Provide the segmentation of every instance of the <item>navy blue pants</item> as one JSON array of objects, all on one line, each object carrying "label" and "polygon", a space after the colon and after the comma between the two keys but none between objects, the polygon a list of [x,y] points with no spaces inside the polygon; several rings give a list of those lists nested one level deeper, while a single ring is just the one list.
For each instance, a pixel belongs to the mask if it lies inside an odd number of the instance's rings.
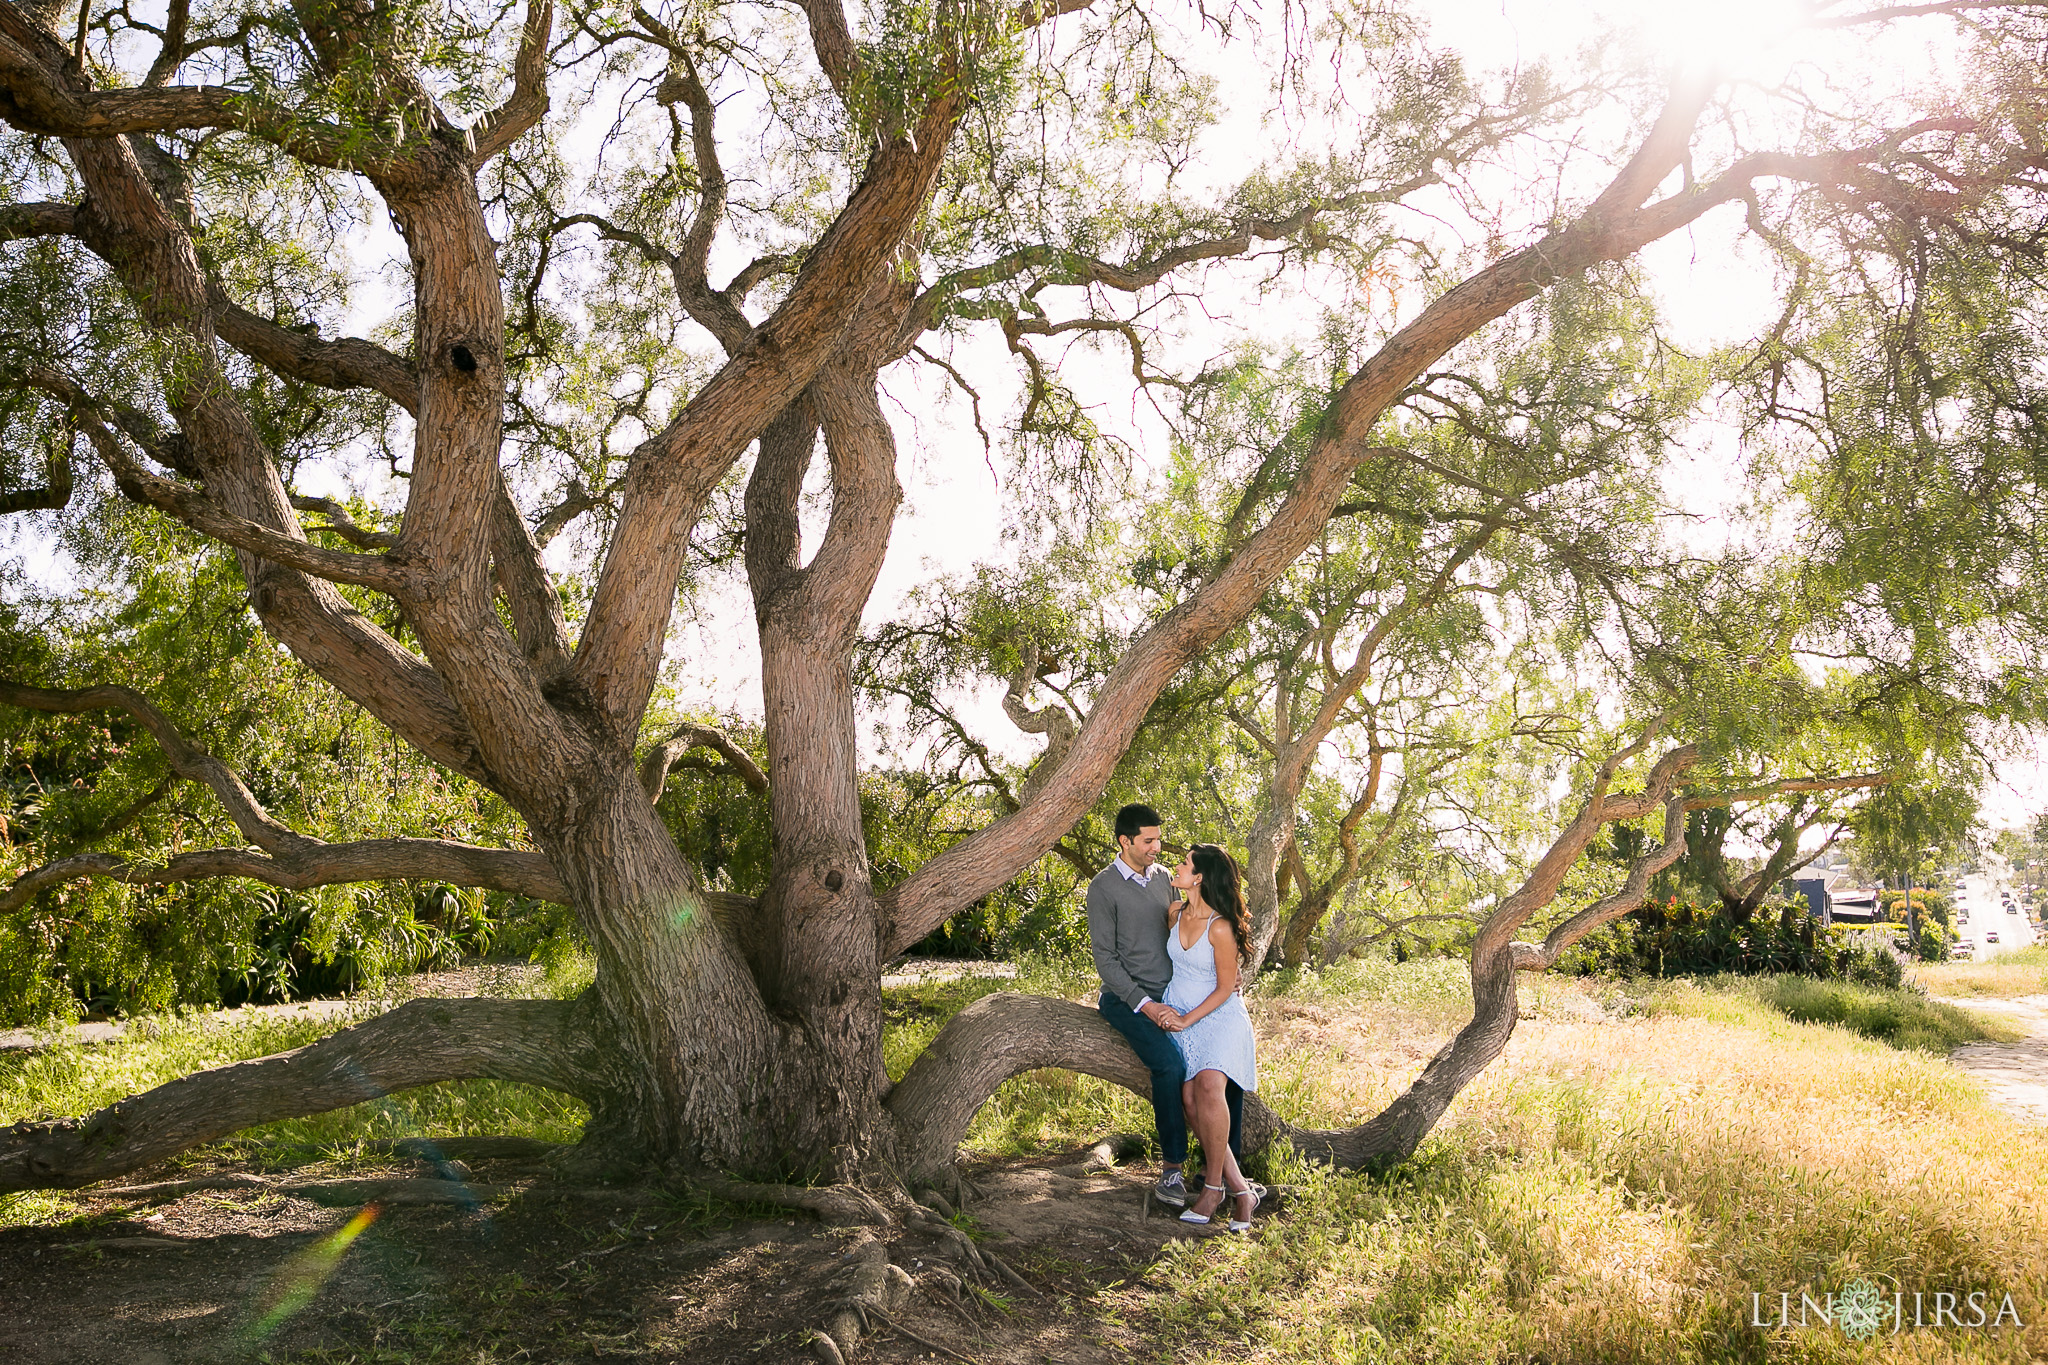
[{"label": "navy blue pants", "polygon": [[[1135,1054],[1151,1073],[1153,1107],[1163,1162],[1179,1165],[1187,1158],[1188,1131],[1181,1091],[1186,1076],[1181,1053],[1171,1034],[1132,1009],[1113,993],[1104,992],[1099,999],[1099,1012],[1126,1039]],[[1226,1081],[1226,1098],[1230,1115],[1229,1147],[1241,1161],[1243,1090],[1233,1081]]]}]

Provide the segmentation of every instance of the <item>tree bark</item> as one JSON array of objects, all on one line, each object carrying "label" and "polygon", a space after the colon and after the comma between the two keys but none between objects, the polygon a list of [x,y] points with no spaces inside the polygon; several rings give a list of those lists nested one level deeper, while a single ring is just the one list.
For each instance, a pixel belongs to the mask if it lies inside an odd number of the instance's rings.
[{"label": "tree bark", "polygon": [[[1003,1082],[1028,1070],[1056,1067],[1097,1077],[1150,1099],[1150,1075],[1122,1037],[1093,1008],[1073,1002],[1000,992],[977,1000],[949,1021],[889,1094],[887,1108],[897,1127],[899,1168],[909,1181],[937,1183],[953,1169],[959,1147],[976,1113]],[[1294,1132],[1254,1095],[1245,1096],[1244,1143],[1247,1152],[1261,1150],[1276,1137]]]}]

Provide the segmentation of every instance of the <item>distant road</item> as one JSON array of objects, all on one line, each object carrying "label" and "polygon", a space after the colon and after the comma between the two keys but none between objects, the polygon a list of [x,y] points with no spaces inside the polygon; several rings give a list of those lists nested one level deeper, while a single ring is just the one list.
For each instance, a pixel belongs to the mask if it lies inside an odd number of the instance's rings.
[{"label": "distant road", "polygon": [[[1972,944],[1974,959],[1985,960],[2007,950],[2031,945],[2036,937],[2023,908],[2007,914],[2000,903],[2001,884],[1985,874],[1972,874],[1966,878],[1968,890],[1956,895],[1957,909],[1967,911],[1967,921],[1956,925],[1960,938]],[[1988,931],[1998,934],[1998,943],[1988,945],[1983,938]]]}]

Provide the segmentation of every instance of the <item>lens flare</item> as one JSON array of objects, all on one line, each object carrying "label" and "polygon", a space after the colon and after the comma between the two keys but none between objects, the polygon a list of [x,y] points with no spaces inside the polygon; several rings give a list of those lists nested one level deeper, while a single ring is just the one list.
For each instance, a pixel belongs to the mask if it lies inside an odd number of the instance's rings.
[{"label": "lens flare", "polygon": [[686,897],[678,900],[670,915],[672,929],[679,931],[687,927],[694,921],[698,908],[692,899]]},{"label": "lens flare", "polygon": [[350,1246],[379,1216],[381,1207],[373,1203],[362,1208],[343,1226],[300,1254],[282,1270],[273,1282],[269,1294],[270,1303],[251,1330],[251,1337],[260,1339],[268,1336],[311,1301],[333,1274]]}]

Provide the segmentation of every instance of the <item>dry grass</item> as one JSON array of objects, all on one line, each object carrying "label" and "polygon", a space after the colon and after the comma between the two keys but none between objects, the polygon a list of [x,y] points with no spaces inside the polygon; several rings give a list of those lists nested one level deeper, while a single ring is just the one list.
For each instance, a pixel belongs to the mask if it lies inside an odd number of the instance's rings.
[{"label": "dry grass", "polygon": [[[1505,1056],[1464,1095],[1415,1160],[1386,1180],[1300,1171],[1307,1197],[1249,1242],[1190,1246],[1167,1261],[1173,1292],[1132,1291],[1128,1311],[1153,1319],[1164,1342],[1194,1332],[1210,1339],[1205,1358],[1301,1361],[2029,1360],[2048,1347],[2048,1139],[1990,1109],[1977,1085],[1936,1056],[1884,1047],[1840,1027],[1793,1023],[1751,994],[1666,986],[1648,1012],[1617,1013],[1610,993],[1551,982],[1548,1002],[1518,1030]],[[1271,1099],[1317,1122],[1361,1114],[1405,1084],[1443,1033],[1409,1011],[1323,1000],[1313,1016],[1276,999],[1260,1009],[1263,1041],[1305,1080]],[[1750,1292],[1821,1295],[1861,1276],[1910,1292],[1958,1289],[2012,1292],[2025,1331],[1911,1331],[1866,1347],[1826,1327],[1765,1332],[1749,1327]]]},{"label": "dry grass", "polygon": [[1956,962],[1920,965],[1909,972],[1909,978],[1930,994],[1939,996],[2003,998],[2048,993],[2048,946],[2036,945],[1999,954],[1985,961]]}]

